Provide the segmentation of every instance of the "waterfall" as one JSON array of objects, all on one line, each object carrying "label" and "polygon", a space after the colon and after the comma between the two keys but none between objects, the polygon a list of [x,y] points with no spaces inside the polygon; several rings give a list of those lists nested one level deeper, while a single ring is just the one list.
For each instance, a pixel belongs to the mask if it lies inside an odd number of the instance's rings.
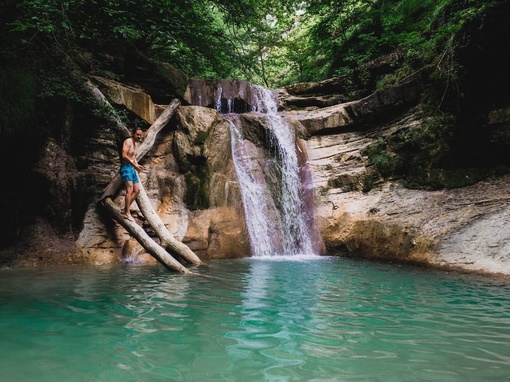
[{"label": "waterfall", "polygon": [[267,218],[271,216],[266,199],[268,192],[266,183],[260,180],[264,174],[256,174],[257,168],[256,159],[249,156],[250,151],[245,147],[248,143],[243,141],[243,137],[241,131],[234,120],[229,120],[231,135],[231,139],[232,155],[237,177],[241,191],[243,205],[245,213],[247,226],[253,255],[259,257],[264,257],[273,255],[277,244],[273,238],[274,228],[275,221],[271,221]]},{"label": "waterfall", "polygon": [[303,203],[301,196],[301,181],[299,177],[299,170],[294,131],[290,127],[283,118],[276,116],[270,116],[272,130],[277,141],[275,144],[278,150],[278,155],[281,161],[281,185],[283,232],[283,237],[287,254],[313,254],[313,248],[310,235],[307,228],[306,219]]},{"label": "waterfall", "polygon": [[[285,255],[313,255],[315,252],[308,226],[301,195],[301,187],[294,135],[289,127],[281,117],[275,116],[268,116],[273,134],[272,139],[277,150],[279,173],[281,174],[279,195],[281,200],[277,203],[269,202],[267,198],[272,195],[270,188],[266,183],[260,181],[261,177],[260,171],[257,167],[258,158],[251,158],[246,147],[249,143],[243,140],[242,134],[234,119],[230,120],[232,152],[236,173],[240,186],[253,256],[258,257]],[[279,217],[268,211],[268,207],[277,204],[281,206],[279,225],[274,219]]]},{"label": "waterfall", "polygon": [[263,185],[258,182],[253,174],[253,164],[244,149],[242,133],[235,123],[235,119],[231,121],[232,149],[234,163],[243,198],[243,202],[253,255],[259,257],[285,255],[309,255],[314,254],[314,250],[306,221],[306,216],[302,199],[301,185],[296,147],[295,132],[287,122],[282,117],[277,115],[277,107],[273,93],[267,89],[253,85],[257,95],[254,110],[267,113],[268,124],[270,131],[271,146],[275,147],[276,161],[280,176],[280,190],[279,194],[280,216],[281,224],[275,226],[275,222],[268,220],[273,217],[267,210],[267,195],[271,195],[263,190]]},{"label": "waterfall", "polygon": [[[312,207],[304,202],[305,194],[312,191],[303,187],[303,173],[299,166],[295,131],[283,117],[278,115],[275,95],[269,89],[242,82],[218,82],[213,92],[207,89],[209,100],[205,103],[223,114],[230,126],[232,155],[237,178],[239,183],[253,257],[263,257],[309,255],[317,255],[317,231],[314,224]],[[262,150],[244,136],[238,113],[240,110],[264,115],[266,129],[265,133],[267,150],[273,155],[269,159],[253,154]]]}]

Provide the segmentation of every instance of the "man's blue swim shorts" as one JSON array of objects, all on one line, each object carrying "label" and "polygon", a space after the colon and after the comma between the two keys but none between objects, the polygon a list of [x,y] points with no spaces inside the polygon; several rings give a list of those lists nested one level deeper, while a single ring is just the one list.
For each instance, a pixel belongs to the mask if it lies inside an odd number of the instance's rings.
[{"label": "man's blue swim shorts", "polygon": [[139,183],[139,179],[137,173],[135,169],[131,164],[127,163],[123,163],[120,169],[120,173],[122,181],[132,181],[135,185],[135,183]]}]

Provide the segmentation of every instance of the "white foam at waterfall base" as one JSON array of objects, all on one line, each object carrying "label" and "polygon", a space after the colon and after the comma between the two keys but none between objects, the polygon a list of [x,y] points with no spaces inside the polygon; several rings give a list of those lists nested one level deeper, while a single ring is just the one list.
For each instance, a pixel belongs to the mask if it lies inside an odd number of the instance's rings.
[{"label": "white foam at waterfall base", "polygon": [[312,261],[321,260],[325,260],[329,258],[326,256],[319,256],[315,254],[278,254],[280,255],[264,256],[254,256],[249,259],[254,259],[258,261],[295,261],[299,262],[302,261],[304,262],[312,260]]}]

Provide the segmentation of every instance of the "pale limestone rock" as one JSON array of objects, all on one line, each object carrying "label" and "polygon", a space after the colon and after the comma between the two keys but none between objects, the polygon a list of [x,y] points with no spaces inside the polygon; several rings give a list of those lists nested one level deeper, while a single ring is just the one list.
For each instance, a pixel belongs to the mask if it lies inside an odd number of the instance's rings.
[{"label": "pale limestone rock", "polygon": [[217,112],[210,108],[191,106],[182,106],[177,109],[176,116],[178,125],[178,129],[175,133],[174,138],[174,142],[175,151],[178,160],[183,161],[193,158],[197,158],[204,155],[203,150],[203,145],[205,141],[201,141],[202,137],[208,134],[209,130],[217,118]]},{"label": "pale limestone rock", "polygon": [[204,154],[207,159],[207,164],[210,172],[209,187],[209,203],[210,207],[230,206],[238,210],[242,210],[242,202],[241,195],[235,172],[234,164],[232,159],[230,129],[228,123],[223,119],[218,119],[210,131],[204,149]]},{"label": "pale limestone rock", "polygon": [[207,259],[207,252],[209,245],[209,230],[212,211],[210,210],[205,210],[203,211],[195,211],[190,213],[190,220],[187,229],[186,235],[182,241],[186,245],[203,260]]},{"label": "pale limestone rock", "polygon": [[247,257],[250,253],[250,245],[246,226],[244,223],[244,215],[241,210],[230,207],[222,207],[213,210],[209,230],[209,245],[207,251],[207,257],[210,259],[233,258]]},{"label": "pale limestone rock", "polygon": [[154,122],[158,116],[156,110],[160,111],[160,108],[156,108],[150,96],[140,89],[122,84],[112,80],[100,77],[93,77],[98,83],[101,90],[114,103],[124,106],[136,114],[150,124]]},{"label": "pale limestone rock", "polygon": [[[325,244],[330,253],[340,252],[357,257],[393,259],[400,261],[414,261],[422,263],[476,271],[510,275],[510,257],[507,253],[510,246],[510,232],[504,228],[510,216],[508,204],[510,200],[510,176],[492,179],[459,189],[435,191],[412,190],[404,188],[396,181],[390,181],[377,185],[367,193],[351,188],[352,182],[346,177],[338,176],[347,172],[361,176],[369,171],[365,166],[360,153],[366,146],[368,137],[355,133],[314,137],[307,141],[307,149],[314,183],[318,220]],[[344,158],[354,158],[353,163],[343,162]],[[338,179],[334,184],[330,179]]]},{"label": "pale limestone rock", "polygon": [[226,258],[239,258],[249,256],[250,252],[250,245],[242,211],[238,209],[224,206],[201,211],[196,211],[192,213],[187,234],[183,241],[187,245],[202,259],[206,260]]},{"label": "pale limestone rock", "polygon": [[130,239],[125,240],[123,247],[122,245],[121,257],[124,261],[129,262],[137,262],[137,259],[140,254],[144,252],[142,247],[140,245],[137,240],[133,238],[128,238]]},{"label": "pale limestone rock", "polygon": [[348,104],[342,104],[310,111],[305,114],[297,115],[296,117],[303,125],[310,134],[315,134],[319,132],[323,133],[326,130],[335,129],[352,124],[354,122],[348,112]]}]

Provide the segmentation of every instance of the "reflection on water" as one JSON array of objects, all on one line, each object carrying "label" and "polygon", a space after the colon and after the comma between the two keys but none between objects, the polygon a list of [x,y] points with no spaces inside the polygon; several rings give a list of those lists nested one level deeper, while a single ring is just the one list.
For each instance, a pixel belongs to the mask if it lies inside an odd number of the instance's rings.
[{"label": "reflection on water", "polygon": [[218,261],[197,269],[204,277],[168,273],[162,266],[67,267],[46,269],[7,269],[0,272],[0,381],[11,381],[375,381],[504,381],[510,372],[510,286],[479,278],[426,270],[314,256],[302,257]]}]

